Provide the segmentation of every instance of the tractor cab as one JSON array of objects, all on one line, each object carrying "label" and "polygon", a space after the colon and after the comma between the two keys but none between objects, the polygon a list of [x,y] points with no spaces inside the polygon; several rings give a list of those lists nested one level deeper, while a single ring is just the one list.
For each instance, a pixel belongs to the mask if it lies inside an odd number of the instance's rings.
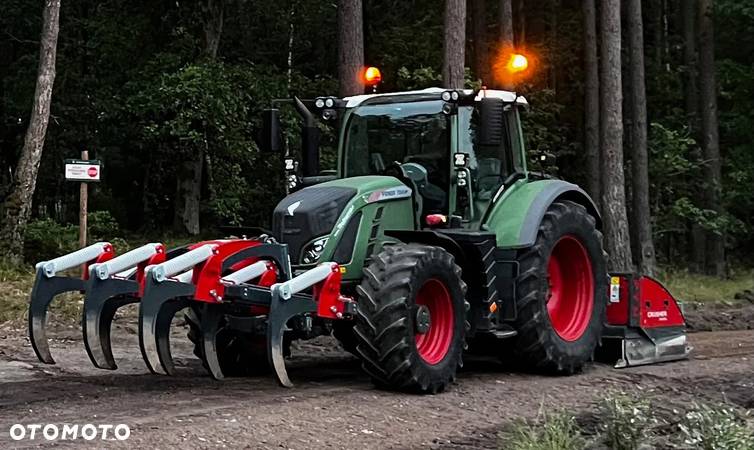
[{"label": "tractor cab", "polygon": [[[432,88],[419,91],[354,96],[343,99],[320,97],[305,106],[302,101],[296,105],[304,120],[301,177],[297,172],[299,165],[289,161],[287,178],[294,189],[323,181],[368,176],[387,176],[395,178],[412,190],[416,228],[479,228],[491,204],[507,185],[526,178],[526,161],[519,119],[519,108],[527,105],[525,99],[507,91],[485,90],[480,91]],[[317,132],[311,124],[316,116],[326,123],[336,122],[337,148],[337,169],[324,174],[318,172]]]}]

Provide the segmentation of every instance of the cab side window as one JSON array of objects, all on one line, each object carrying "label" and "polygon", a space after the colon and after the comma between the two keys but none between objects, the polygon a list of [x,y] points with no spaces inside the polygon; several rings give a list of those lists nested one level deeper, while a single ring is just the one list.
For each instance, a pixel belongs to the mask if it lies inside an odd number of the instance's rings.
[{"label": "cab side window", "polygon": [[507,178],[516,170],[515,162],[512,157],[513,147],[511,139],[512,132],[518,135],[517,129],[512,131],[511,126],[517,123],[515,108],[505,109],[505,117],[501,118],[504,122],[505,135],[499,145],[481,145],[475,138],[478,128],[477,111],[472,107],[461,107],[459,111],[459,151],[469,154],[468,167],[471,173],[473,190],[476,201],[490,201]]}]

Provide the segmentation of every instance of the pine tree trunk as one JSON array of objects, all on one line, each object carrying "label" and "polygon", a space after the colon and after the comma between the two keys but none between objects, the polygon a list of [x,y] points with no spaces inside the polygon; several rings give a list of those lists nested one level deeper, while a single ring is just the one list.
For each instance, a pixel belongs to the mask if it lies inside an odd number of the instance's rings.
[{"label": "pine tree trunk", "polygon": [[[500,0],[499,23],[499,39],[498,64],[506,65],[514,50],[514,35],[512,9],[512,0]],[[503,77],[499,80],[499,84],[502,89],[513,91],[515,90],[515,85],[512,80],[506,78],[504,70],[496,70]]]},{"label": "pine tree trunk", "polygon": [[653,275],[656,270],[655,248],[653,242],[649,197],[648,156],[647,147],[647,116],[645,82],[643,32],[641,0],[627,0],[627,11],[629,46],[630,62],[629,69],[631,81],[631,130],[632,208],[631,239],[637,244],[633,247],[640,252],[634,255],[640,271],[643,275]]},{"label": "pine tree trunk", "polygon": [[[699,82],[701,106],[700,110],[702,145],[704,160],[704,180],[707,185],[704,197],[705,208],[715,211],[719,214],[723,212],[721,201],[721,163],[718,130],[714,45],[713,0],[698,0],[699,42]],[[710,232],[707,235],[706,253],[707,259],[706,269],[709,274],[721,277],[725,275],[725,265],[724,240],[721,234]]]},{"label": "pine tree trunk", "polygon": [[473,40],[474,62],[473,66],[476,77],[481,80],[483,85],[490,82],[489,75],[489,69],[490,65],[487,38],[487,30],[485,4],[485,0],[470,0],[471,6],[472,38]]},{"label": "pine tree trunk", "polygon": [[596,9],[595,0],[582,0],[582,8],[584,32],[584,70],[585,74],[584,97],[584,140],[587,174],[587,190],[599,207],[601,194],[600,183],[599,100],[599,73],[597,53],[596,18]]},{"label": "pine tree trunk", "polygon": [[363,29],[362,18],[362,0],[340,0],[338,4],[338,61],[339,93],[341,97],[364,93],[364,86],[361,77],[364,66]]},{"label": "pine tree trunk", "polygon": [[31,215],[31,208],[50,115],[51,99],[56,72],[56,58],[61,0],[46,0],[43,12],[43,21],[40,42],[39,64],[33,105],[30,120],[20,158],[15,172],[12,190],[5,201],[3,211],[2,230],[0,230],[0,241],[4,243],[0,252],[13,259],[20,259],[23,251],[24,231]]},{"label": "pine tree trunk", "polygon": [[202,175],[204,163],[204,158],[203,151],[196,147],[193,152],[180,166],[180,170],[177,174],[177,179],[174,222],[174,229],[181,233],[186,233],[190,235],[198,235],[200,232],[200,213],[201,195]]},{"label": "pine tree trunk", "polygon": [[206,57],[211,60],[215,60],[217,56],[219,48],[224,22],[224,0],[207,0],[202,5],[203,26],[204,30],[205,44],[203,51]]},{"label": "pine tree trunk", "polygon": [[[192,148],[184,161],[180,164],[176,182],[176,192],[174,208],[174,228],[177,232],[192,235],[198,235],[201,230],[200,223],[201,201],[203,174],[205,170],[205,161],[207,157],[203,147]],[[201,5],[204,40],[204,47],[202,51],[202,58],[209,61],[213,61],[217,58],[224,24],[224,0],[204,0]]]},{"label": "pine tree trunk", "polygon": [[[548,6],[550,10],[549,17],[548,48],[549,46],[551,52],[556,52],[558,48],[559,38],[558,34],[559,20],[559,12],[561,8],[561,4],[560,0],[548,0]],[[549,88],[553,90],[557,94],[559,83],[559,68],[557,64],[559,62],[559,58],[553,54],[549,66]]]},{"label": "pine tree trunk", "polygon": [[443,51],[444,55],[443,68],[442,73],[444,86],[448,88],[464,88],[465,42],[466,0],[446,0],[445,5],[445,17],[444,22],[445,26],[444,43]]},{"label": "pine tree trunk", "polygon": [[507,46],[513,49],[514,36],[512,6],[512,0],[500,0],[499,25],[499,31],[500,41],[503,46]]},{"label": "pine tree trunk", "polygon": [[[697,69],[696,28],[697,12],[695,0],[686,0],[681,8],[684,46],[683,52],[685,109],[688,129],[692,136],[698,136],[699,94],[697,82]],[[691,224],[690,236],[692,267],[695,272],[704,272],[706,257],[706,236],[701,226],[695,222]],[[699,147],[694,145],[690,156],[693,162],[701,165],[702,157]],[[700,199],[703,194],[698,188],[701,184],[691,180],[692,185],[697,185],[697,195]]]},{"label": "pine tree trunk", "polygon": [[516,3],[515,12],[514,16],[516,20],[514,27],[517,26],[518,29],[514,32],[515,44],[517,46],[520,48],[525,48],[526,40],[526,11],[527,11],[524,0],[518,0]]},{"label": "pine tree trunk", "polygon": [[621,45],[620,0],[605,0],[600,3],[600,108],[601,112],[600,137],[602,152],[602,205],[605,241],[609,257],[609,270],[614,271],[623,271],[627,272],[632,270],[632,260],[627,217],[626,200],[624,184],[622,120]]}]

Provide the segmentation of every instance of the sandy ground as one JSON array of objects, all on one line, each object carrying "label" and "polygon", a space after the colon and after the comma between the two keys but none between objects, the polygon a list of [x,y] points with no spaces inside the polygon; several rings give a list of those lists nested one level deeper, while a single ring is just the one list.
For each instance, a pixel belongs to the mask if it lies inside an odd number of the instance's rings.
[{"label": "sandy ground", "polygon": [[457,382],[448,392],[433,396],[415,396],[376,390],[360,371],[358,362],[326,337],[296,346],[288,369],[297,387],[292,389],[279,388],[270,376],[219,381],[210,380],[197,360],[191,356],[187,339],[174,339],[174,353],[181,372],[176,378],[148,374],[142,361],[133,324],[118,321],[114,333],[114,352],[120,367],[118,371],[104,371],[91,367],[76,328],[55,329],[50,347],[58,365],[44,365],[37,361],[22,329],[0,329],[0,448],[50,446],[44,439],[12,441],[8,433],[12,424],[50,423],[57,424],[127,424],[132,431],[128,441],[59,441],[54,444],[66,447],[142,447],[303,449],[314,448],[372,449],[381,448],[497,448],[497,431],[518,417],[534,418],[541,409],[563,409],[577,415],[590,410],[610,390],[635,392],[656,400],[669,409],[696,400],[729,401],[746,408],[754,408],[754,334],[753,330],[701,332],[689,336],[696,352],[686,361],[618,370],[603,364],[592,364],[581,374],[569,377],[556,377],[510,372],[497,360],[469,357]]}]

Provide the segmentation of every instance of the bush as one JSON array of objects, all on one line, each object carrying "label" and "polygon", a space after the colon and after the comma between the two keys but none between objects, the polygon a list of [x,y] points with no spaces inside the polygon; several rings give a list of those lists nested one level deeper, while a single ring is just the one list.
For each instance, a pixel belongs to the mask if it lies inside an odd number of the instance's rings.
[{"label": "bush", "polygon": [[78,248],[78,227],[74,225],[63,225],[58,223],[51,219],[40,219],[32,221],[28,224],[25,231],[24,250],[24,258],[27,263],[34,264],[40,261],[48,260],[64,254],[74,251]]},{"label": "bush", "polygon": [[95,211],[88,214],[88,239],[90,243],[102,240],[108,241],[120,234],[120,227],[109,211]]}]

